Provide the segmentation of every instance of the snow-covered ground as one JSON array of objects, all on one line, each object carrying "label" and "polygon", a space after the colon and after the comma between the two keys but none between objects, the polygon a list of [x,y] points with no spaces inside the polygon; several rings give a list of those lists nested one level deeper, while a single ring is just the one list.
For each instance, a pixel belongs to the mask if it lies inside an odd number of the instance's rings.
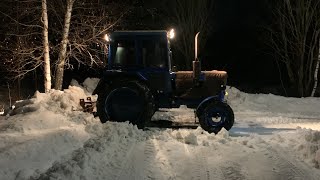
[{"label": "snow-covered ground", "polygon": [[[234,88],[227,89],[229,93],[228,101],[235,112],[236,121],[234,127],[228,132],[223,130],[217,135],[207,133],[200,128],[194,129],[171,129],[149,128],[143,131],[128,123],[116,123],[110,122],[102,124],[90,114],[79,111],[79,99],[89,96],[98,79],[88,79],[80,86],[75,80],[69,88],[63,91],[52,90],[49,94],[36,93],[34,99],[18,102],[11,116],[0,116],[0,180],[21,179],[131,179],[220,179],[320,179],[320,98],[287,98],[278,96],[261,94],[246,94]],[[168,119],[178,121],[194,121],[193,111],[185,107],[155,114],[154,119]]]}]

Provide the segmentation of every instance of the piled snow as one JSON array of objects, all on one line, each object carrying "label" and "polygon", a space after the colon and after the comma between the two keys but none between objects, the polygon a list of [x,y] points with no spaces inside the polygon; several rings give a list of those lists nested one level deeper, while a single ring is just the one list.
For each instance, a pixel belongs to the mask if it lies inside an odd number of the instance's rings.
[{"label": "piled snow", "polygon": [[320,117],[320,113],[319,109],[320,105],[320,98],[314,98],[310,97],[304,98],[288,98],[271,94],[248,94],[240,91],[233,87],[229,87],[231,88],[227,88],[228,94],[226,98],[232,107],[234,111],[239,112],[262,112],[280,114],[285,114],[289,113],[293,115],[306,116],[310,117],[311,116]]},{"label": "piled snow", "polygon": [[315,131],[311,130],[301,129],[298,128],[296,134],[292,135],[294,136],[292,137],[287,138],[289,139],[288,146],[292,148],[297,152],[300,154],[300,158],[305,160],[317,168],[320,168],[320,131]]},{"label": "piled snow", "polygon": [[91,94],[93,92],[99,81],[99,79],[97,78],[87,78],[82,84],[81,86],[76,80],[72,80],[70,84],[72,85],[70,86],[75,86],[79,87],[83,89],[85,89],[86,94],[89,94],[87,93]]},{"label": "piled snow", "polygon": [[[77,81],[72,81],[71,86],[63,91],[52,90],[46,94],[37,92],[32,99],[18,102],[15,109],[7,116],[0,120],[0,179],[249,179],[287,179],[292,174],[296,177],[311,179],[317,179],[319,174],[318,170],[320,163],[320,132],[315,130],[307,129],[302,125],[313,123],[311,128],[320,127],[320,98],[286,98],[269,94],[246,94],[234,88],[227,89],[229,93],[228,102],[235,111],[236,123],[230,132],[223,129],[218,135],[210,134],[199,128],[193,130],[187,129],[176,130],[168,129],[150,128],[144,132],[128,122],[120,123],[109,122],[104,124],[90,114],[82,112],[79,103],[79,98],[85,98],[89,96],[95,101],[97,97],[90,95],[99,79],[87,79],[80,85]],[[163,113],[158,113],[152,118],[180,121],[194,121],[193,111],[183,106],[178,109],[173,109]],[[297,159],[306,163],[301,163]]]},{"label": "piled snow", "polygon": [[[307,120],[310,122],[319,122],[320,114],[319,107],[320,109],[320,98],[288,98],[271,94],[250,94],[244,93],[235,88],[231,87],[227,89],[229,94],[226,98],[228,102],[237,115],[237,117],[241,118],[244,116],[247,118],[243,121],[254,121],[255,123],[272,124],[295,123],[305,122]],[[318,128],[320,131],[320,126]]]},{"label": "piled snow", "polygon": [[[62,91],[52,90],[47,94],[36,92],[33,98],[28,100],[20,101],[15,104],[15,109],[8,113],[12,116],[7,115],[6,120],[0,121],[0,127],[1,131],[0,138],[0,146],[1,152],[0,157],[1,161],[0,166],[0,177],[7,179],[14,179],[15,176],[24,180],[35,172],[33,171],[43,171],[50,167],[53,162],[61,158],[62,155],[67,154],[81,147],[85,141],[93,136],[87,132],[86,128],[91,126],[87,124],[94,124],[98,122],[92,115],[75,110],[81,110],[79,103],[79,98],[86,98],[90,93],[82,88],[70,85],[69,89]],[[92,100],[96,100],[96,96],[92,96]]]},{"label": "piled snow", "polygon": [[90,127],[86,130],[98,136],[87,141],[83,144],[83,147],[65,156],[62,161],[53,163],[53,166],[44,173],[37,173],[33,174],[33,178],[38,179],[38,178],[43,179],[98,179],[109,176],[113,173],[115,167],[121,166],[128,150],[127,148],[146,139],[146,135],[143,131],[136,129],[138,128],[127,123],[109,123],[104,125],[98,124]]}]

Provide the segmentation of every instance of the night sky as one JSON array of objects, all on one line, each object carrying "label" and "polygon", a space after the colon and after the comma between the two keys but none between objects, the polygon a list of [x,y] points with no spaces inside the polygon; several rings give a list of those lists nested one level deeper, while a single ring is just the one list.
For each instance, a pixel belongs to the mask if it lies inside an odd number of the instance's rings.
[{"label": "night sky", "polygon": [[229,77],[229,84],[232,85],[245,87],[250,85],[252,89],[257,89],[268,86],[279,86],[279,71],[276,63],[270,55],[268,55],[267,46],[263,40],[260,32],[263,25],[270,22],[270,12],[268,12],[268,8],[260,1],[250,0],[244,0],[240,1],[236,0],[217,0],[216,14],[214,14],[211,18],[214,25],[214,29],[210,37],[206,47],[206,54],[203,60],[203,67],[207,69],[219,69],[228,71]]}]

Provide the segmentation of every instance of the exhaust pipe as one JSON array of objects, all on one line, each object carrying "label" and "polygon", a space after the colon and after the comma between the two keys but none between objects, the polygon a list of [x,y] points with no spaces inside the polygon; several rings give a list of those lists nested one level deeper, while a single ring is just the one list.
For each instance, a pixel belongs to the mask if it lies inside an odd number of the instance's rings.
[{"label": "exhaust pipe", "polygon": [[200,80],[201,68],[201,62],[199,61],[198,54],[198,37],[200,33],[199,31],[195,36],[195,58],[193,62],[193,78],[196,84],[198,84],[199,80]]}]

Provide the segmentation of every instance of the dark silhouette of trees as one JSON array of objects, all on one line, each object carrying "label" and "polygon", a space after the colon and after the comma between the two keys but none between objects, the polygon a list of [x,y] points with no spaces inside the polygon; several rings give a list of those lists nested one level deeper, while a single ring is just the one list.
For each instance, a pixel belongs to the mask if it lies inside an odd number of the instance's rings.
[{"label": "dark silhouette of trees", "polygon": [[[105,34],[113,30],[122,26],[121,21],[125,16],[129,14],[132,7],[132,1],[126,0],[121,2],[92,0],[70,0],[66,1],[62,0],[48,0],[44,1],[30,0],[23,1],[15,0],[5,0],[1,2],[0,12],[3,25],[0,29],[0,36],[1,40],[0,45],[2,64],[5,68],[7,79],[20,79],[29,74],[34,73],[36,69],[41,69],[45,71],[46,80],[50,81],[51,76],[55,83],[55,89],[61,89],[62,85],[64,68],[72,68],[77,64],[82,64],[89,67],[94,67],[105,66],[105,57],[106,47],[103,38]],[[49,76],[48,65],[56,69],[56,73]],[[45,6],[47,9],[47,14],[48,18],[41,12]],[[45,86],[46,91],[52,87],[46,81]],[[48,42],[44,41],[48,38]]]},{"label": "dark silhouette of trees", "polygon": [[203,54],[204,48],[207,41],[209,32],[212,30],[213,26],[209,18],[213,18],[215,1],[213,0],[199,0],[195,1],[183,0],[167,0],[162,2],[162,9],[164,13],[167,17],[167,21],[175,28],[177,34],[176,38],[172,44],[183,56],[183,63],[184,69],[191,69],[195,54],[194,53],[194,39],[197,32],[201,32],[198,38],[199,44],[198,48],[201,55]]},{"label": "dark silhouette of trees", "polygon": [[292,0],[280,0],[275,3],[273,10],[275,16],[274,18],[276,22],[274,25],[269,27],[270,37],[269,41],[271,46],[276,54],[278,61],[284,63],[286,68],[290,83],[296,90],[298,96],[307,96],[314,95],[315,88],[317,85],[317,80],[319,64],[319,50],[320,28],[320,1],[316,0],[302,0],[298,1]]}]

